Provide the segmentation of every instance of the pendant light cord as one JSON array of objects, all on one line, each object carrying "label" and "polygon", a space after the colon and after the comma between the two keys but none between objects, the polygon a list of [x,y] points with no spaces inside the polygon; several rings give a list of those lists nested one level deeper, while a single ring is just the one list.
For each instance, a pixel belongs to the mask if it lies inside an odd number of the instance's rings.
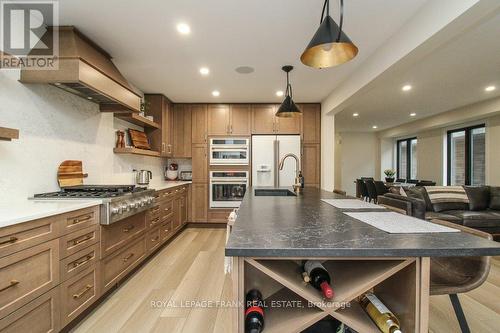
[{"label": "pendant light cord", "polygon": [[[342,34],[343,24],[344,5],[344,1],[342,0],[340,0],[340,19],[339,30],[337,38],[337,42],[339,42]],[[322,23],[325,17],[324,15],[325,13],[325,8],[327,15],[325,16],[330,16],[329,5],[329,0],[325,0],[322,11],[320,22],[320,24]]]}]

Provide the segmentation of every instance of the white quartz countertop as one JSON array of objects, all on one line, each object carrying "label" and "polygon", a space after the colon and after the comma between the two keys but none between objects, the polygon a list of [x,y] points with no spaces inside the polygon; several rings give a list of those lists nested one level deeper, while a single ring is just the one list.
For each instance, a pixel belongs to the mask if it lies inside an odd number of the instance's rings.
[{"label": "white quartz countertop", "polygon": [[81,200],[30,200],[26,199],[12,202],[0,202],[0,228],[42,218],[48,217],[73,211],[98,205],[102,203],[101,199]]},{"label": "white quartz countertop", "polygon": [[148,188],[158,190],[164,190],[166,189],[184,185],[190,184],[193,182],[191,181],[163,181],[165,182],[151,183],[149,184]]}]

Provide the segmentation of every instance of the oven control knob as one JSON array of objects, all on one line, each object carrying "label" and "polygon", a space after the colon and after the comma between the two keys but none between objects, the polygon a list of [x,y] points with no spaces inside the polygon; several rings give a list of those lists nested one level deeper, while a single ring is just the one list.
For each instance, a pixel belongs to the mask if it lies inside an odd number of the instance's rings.
[{"label": "oven control knob", "polygon": [[148,200],[150,199],[146,198],[142,198],[140,201],[141,208],[142,207],[143,207],[149,203]]},{"label": "oven control knob", "polygon": [[120,206],[112,206],[111,209],[111,214],[121,214],[122,212],[122,207]]},{"label": "oven control knob", "polygon": [[128,203],[128,207],[129,209],[133,209],[136,208],[136,202],[134,201],[132,201]]},{"label": "oven control knob", "polygon": [[125,212],[130,210],[130,207],[128,203],[126,202],[123,203],[119,206],[122,208],[122,212]]},{"label": "oven control knob", "polygon": [[147,202],[148,204],[152,204],[154,201],[154,197],[152,196],[148,196],[147,198]]}]

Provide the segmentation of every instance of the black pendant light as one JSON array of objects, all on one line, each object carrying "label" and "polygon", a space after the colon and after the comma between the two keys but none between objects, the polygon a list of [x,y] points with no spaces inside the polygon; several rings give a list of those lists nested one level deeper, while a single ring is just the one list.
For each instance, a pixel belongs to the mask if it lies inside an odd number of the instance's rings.
[{"label": "black pendant light", "polygon": [[289,72],[293,70],[293,66],[288,65],[282,67],[282,70],[286,72],[287,80],[286,93],[285,98],[275,115],[278,117],[293,117],[301,114],[301,112],[293,101],[293,94],[291,85],[289,82]]},{"label": "black pendant light", "polygon": [[[351,60],[357,55],[358,49],[349,38],[342,30],[343,24],[343,0],[340,0],[340,26],[333,20],[329,13],[329,0],[325,0],[321,17],[320,26],[302,55],[301,60],[305,65],[320,69],[339,65]],[[326,8],[326,17],[324,16]]]}]

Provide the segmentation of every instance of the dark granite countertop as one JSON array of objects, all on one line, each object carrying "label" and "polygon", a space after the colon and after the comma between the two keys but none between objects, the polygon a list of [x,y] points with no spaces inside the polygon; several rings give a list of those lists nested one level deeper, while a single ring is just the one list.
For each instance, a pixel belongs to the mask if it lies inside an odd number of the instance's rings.
[{"label": "dark granite countertop", "polygon": [[500,243],[484,239],[460,232],[452,233],[404,234],[389,234],[342,213],[355,210],[339,209],[321,201],[322,198],[328,199],[345,197],[318,189],[306,188],[302,194],[296,197],[262,196],[255,196],[253,188],[249,187],[245,195],[225,251],[227,256],[256,257],[409,257],[500,255]]}]

